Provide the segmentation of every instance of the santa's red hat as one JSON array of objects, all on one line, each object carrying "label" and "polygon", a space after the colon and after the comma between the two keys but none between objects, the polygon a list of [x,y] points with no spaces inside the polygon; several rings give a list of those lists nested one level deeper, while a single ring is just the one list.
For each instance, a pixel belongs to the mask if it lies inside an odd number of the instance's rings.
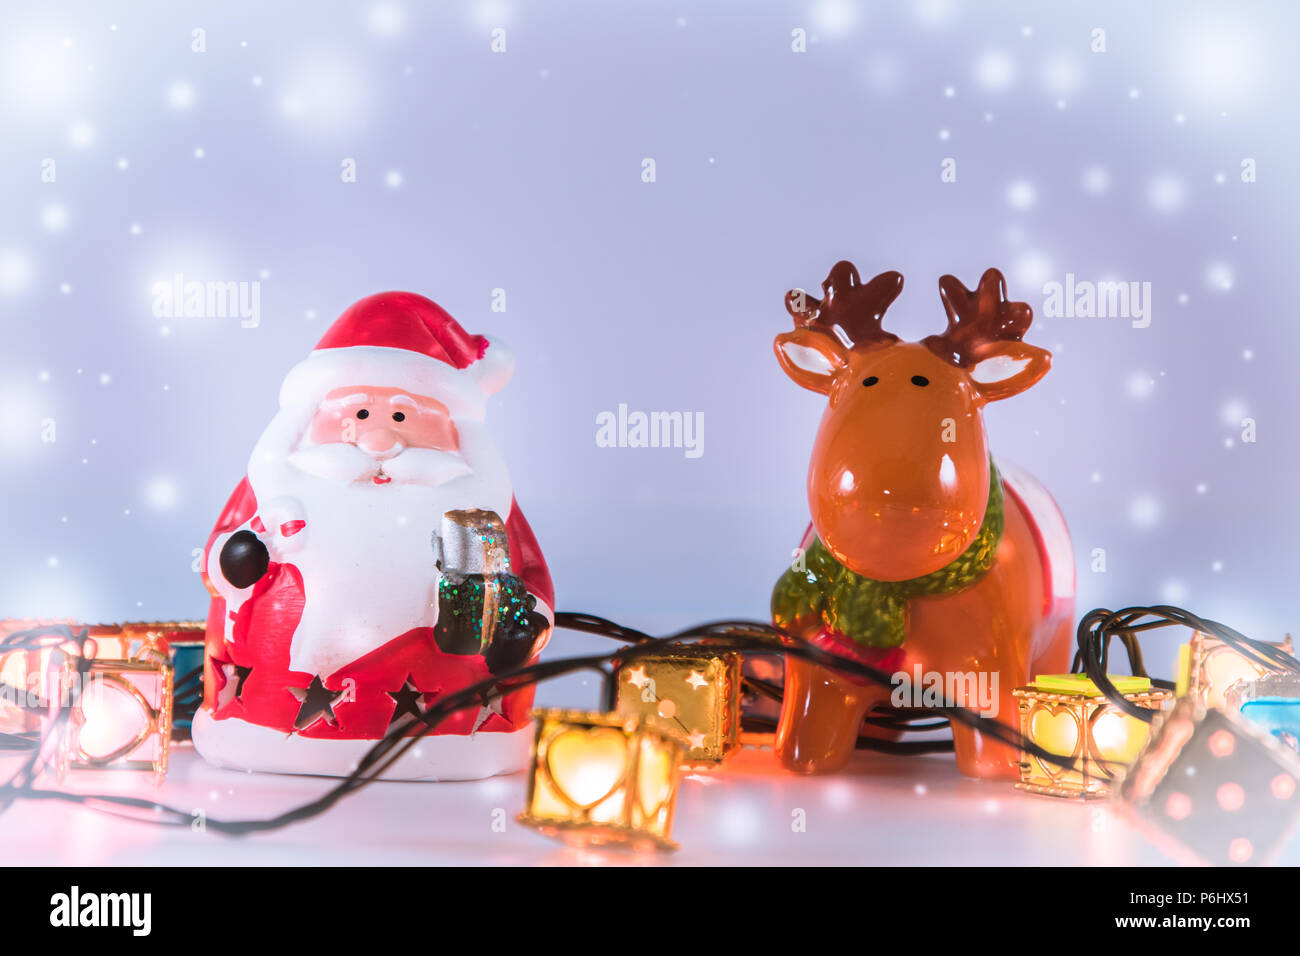
[{"label": "santa's red hat", "polygon": [[409,292],[384,292],[364,298],[350,307],[332,324],[308,358],[290,371],[280,388],[280,406],[315,406],[333,389],[354,386],[379,386],[397,388],[444,402],[454,418],[483,419],[485,399],[506,384],[513,370],[514,358],[504,345],[485,336],[468,334],[444,309],[425,297]]}]

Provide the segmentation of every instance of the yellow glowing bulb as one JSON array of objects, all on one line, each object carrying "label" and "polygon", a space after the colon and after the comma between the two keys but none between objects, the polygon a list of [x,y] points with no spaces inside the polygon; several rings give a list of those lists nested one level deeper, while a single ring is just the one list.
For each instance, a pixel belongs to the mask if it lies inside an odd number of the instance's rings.
[{"label": "yellow glowing bulb", "polygon": [[1143,746],[1149,734],[1149,725],[1131,716],[1114,711],[1108,711],[1101,714],[1093,723],[1091,733],[1095,749],[1103,759],[1125,764],[1131,763]]},{"label": "yellow glowing bulb", "polygon": [[88,684],[80,701],[83,723],[78,732],[78,741],[83,752],[92,759],[106,757],[139,740],[149,731],[149,720],[137,701],[126,691],[101,679],[95,679]]}]

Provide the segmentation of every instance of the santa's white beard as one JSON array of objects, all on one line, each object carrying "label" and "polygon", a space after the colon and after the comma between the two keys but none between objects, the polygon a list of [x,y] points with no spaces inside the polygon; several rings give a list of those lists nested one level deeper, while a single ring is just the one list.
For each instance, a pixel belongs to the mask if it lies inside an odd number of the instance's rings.
[{"label": "santa's white beard", "polygon": [[303,448],[289,455],[289,463],[310,475],[339,482],[372,481],[378,476],[389,481],[434,486],[442,485],[456,478],[470,474],[471,470],[462,457],[454,452],[420,448],[409,448],[381,462],[354,445],[343,443],[332,443]]},{"label": "santa's white beard", "polygon": [[[491,510],[508,520],[512,498],[511,483],[503,460],[481,423],[458,423],[461,445],[458,455],[412,448],[382,463],[388,484],[372,481],[381,463],[350,445],[296,447],[283,440],[304,430],[283,421],[283,410],[259,441],[249,465],[249,479],[270,537],[272,559],[295,565],[303,576],[304,610],[291,644],[290,668],[325,677],[412,628],[433,625],[437,618],[438,579],[432,540],[446,511],[473,508]],[[286,539],[273,533],[284,518],[305,520],[304,530]]]}]

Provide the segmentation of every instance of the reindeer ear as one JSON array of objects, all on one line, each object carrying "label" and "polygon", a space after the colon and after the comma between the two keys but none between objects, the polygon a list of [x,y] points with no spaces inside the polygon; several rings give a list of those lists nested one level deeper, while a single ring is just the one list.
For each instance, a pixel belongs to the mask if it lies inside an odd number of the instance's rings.
[{"label": "reindeer ear", "polygon": [[800,328],[777,336],[774,343],[775,352],[781,366],[789,377],[802,387],[823,393],[828,393],[836,377],[848,364],[848,350],[837,338],[824,332],[807,328]]},{"label": "reindeer ear", "polygon": [[1018,341],[1003,341],[986,346],[981,351],[979,360],[970,370],[970,374],[984,402],[996,401],[1016,395],[1032,386],[1046,374],[1051,365],[1051,353],[1045,349]]}]

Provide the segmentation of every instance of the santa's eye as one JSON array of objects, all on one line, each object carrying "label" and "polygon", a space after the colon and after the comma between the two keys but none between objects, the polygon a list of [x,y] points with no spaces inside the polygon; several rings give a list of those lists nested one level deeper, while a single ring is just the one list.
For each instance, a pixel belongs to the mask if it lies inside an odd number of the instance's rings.
[{"label": "santa's eye", "polygon": [[369,411],[363,408],[356,413],[356,419],[363,420],[369,417]]},{"label": "santa's eye", "polygon": [[401,412],[397,412],[392,415],[393,421],[397,422],[401,422],[405,420],[405,414]]}]

